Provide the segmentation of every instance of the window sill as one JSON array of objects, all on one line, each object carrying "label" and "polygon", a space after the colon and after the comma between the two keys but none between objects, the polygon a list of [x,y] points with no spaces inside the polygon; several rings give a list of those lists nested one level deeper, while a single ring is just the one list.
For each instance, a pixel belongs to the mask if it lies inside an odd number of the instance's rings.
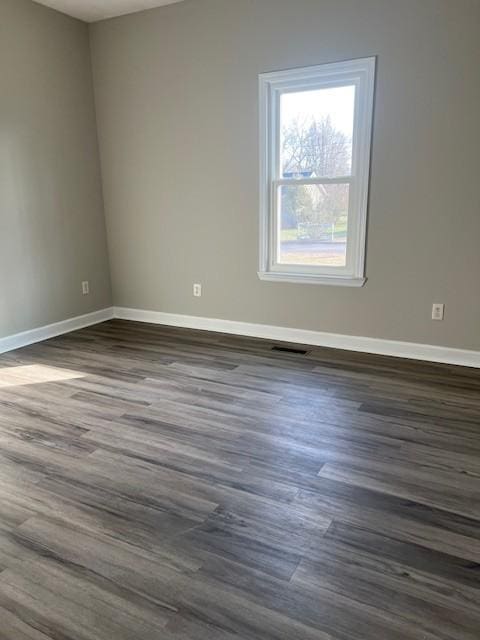
[{"label": "window sill", "polygon": [[362,277],[355,277],[328,275],[302,274],[282,273],[284,272],[259,271],[258,276],[262,281],[278,282],[297,283],[349,287],[363,287],[367,279]]}]

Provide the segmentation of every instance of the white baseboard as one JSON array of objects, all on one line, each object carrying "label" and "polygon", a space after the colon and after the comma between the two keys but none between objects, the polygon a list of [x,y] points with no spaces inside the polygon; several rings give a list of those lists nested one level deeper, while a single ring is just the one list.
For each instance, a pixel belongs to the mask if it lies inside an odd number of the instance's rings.
[{"label": "white baseboard", "polygon": [[244,322],[133,309],[118,307],[110,307],[98,311],[20,333],[0,339],[0,354],[57,336],[115,318],[169,326],[189,328],[277,341],[325,347],[432,362],[460,365],[469,367],[480,368],[480,351],[464,350],[439,346],[315,331]]},{"label": "white baseboard", "polygon": [[0,354],[10,351],[38,342],[63,334],[99,323],[114,318],[114,313],[113,308],[109,307],[98,311],[75,317],[62,321],[9,336],[0,339]]},{"label": "white baseboard", "polygon": [[113,307],[115,318],[170,326],[190,328],[278,341],[325,347],[432,362],[480,368],[480,351],[465,350],[432,345],[330,333],[219,319],[175,314],[117,307]]}]

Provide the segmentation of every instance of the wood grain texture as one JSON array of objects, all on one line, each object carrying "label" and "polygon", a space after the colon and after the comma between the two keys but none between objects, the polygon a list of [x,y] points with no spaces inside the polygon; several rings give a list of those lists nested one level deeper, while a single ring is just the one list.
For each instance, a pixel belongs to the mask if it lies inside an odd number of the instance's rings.
[{"label": "wood grain texture", "polygon": [[0,640],[478,640],[480,636],[480,372],[473,370],[312,348],[304,355],[272,350],[271,342],[115,320],[0,356]]}]

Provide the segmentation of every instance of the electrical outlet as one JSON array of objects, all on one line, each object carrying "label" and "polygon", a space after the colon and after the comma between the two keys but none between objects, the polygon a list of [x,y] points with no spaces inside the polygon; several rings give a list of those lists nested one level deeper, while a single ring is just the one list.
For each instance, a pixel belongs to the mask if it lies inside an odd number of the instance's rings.
[{"label": "electrical outlet", "polygon": [[435,320],[440,321],[444,319],[444,313],[445,305],[440,303],[434,303],[432,307],[432,320]]},{"label": "electrical outlet", "polygon": [[194,284],[193,287],[193,293],[194,297],[201,297],[202,295],[202,285],[200,284]]},{"label": "electrical outlet", "polygon": [[88,295],[89,293],[89,282],[87,281],[83,281],[82,284],[82,294],[84,295]]}]

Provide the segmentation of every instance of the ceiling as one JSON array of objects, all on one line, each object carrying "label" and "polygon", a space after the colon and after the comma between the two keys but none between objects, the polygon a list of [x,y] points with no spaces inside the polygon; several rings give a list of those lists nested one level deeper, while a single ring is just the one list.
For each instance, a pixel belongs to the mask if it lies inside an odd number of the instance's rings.
[{"label": "ceiling", "polygon": [[57,10],[61,12],[88,22],[93,22],[104,19],[127,14],[182,1],[183,0],[34,0],[37,2]]}]

